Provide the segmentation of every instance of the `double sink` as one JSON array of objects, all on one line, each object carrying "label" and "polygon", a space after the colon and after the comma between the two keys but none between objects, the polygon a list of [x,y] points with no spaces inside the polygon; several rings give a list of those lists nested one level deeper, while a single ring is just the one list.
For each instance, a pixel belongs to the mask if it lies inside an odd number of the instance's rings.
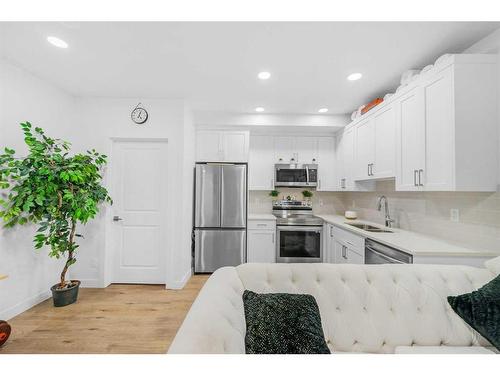
[{"label": "double sink", "polygon": [[354,227],[370,232],[389,233],[393,233],[393,231],[383,228],[375,226],[369,225],[371,224],[353,223],[345,223],[347,224]]}]

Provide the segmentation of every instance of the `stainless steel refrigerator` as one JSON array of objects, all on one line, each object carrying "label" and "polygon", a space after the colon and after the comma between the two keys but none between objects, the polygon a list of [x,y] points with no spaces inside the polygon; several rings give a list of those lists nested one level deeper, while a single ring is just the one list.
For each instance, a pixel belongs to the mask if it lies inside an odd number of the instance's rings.
[{"label": "stainless steel refrigerator", "polygon": [[195,170],[195,200],[194,235],[194,268],[196,273],[206,273],[213,272],[217,269],[224,266],[236,266],[246,261],[246,234],[247,212],[247,164],[223,164],[197,163]]}]

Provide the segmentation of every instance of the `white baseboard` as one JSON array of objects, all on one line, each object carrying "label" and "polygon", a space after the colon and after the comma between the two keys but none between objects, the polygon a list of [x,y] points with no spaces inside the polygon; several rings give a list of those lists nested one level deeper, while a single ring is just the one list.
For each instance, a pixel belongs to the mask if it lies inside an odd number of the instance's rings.
[{"label": "white baseboard", "polygon": [[188,282],[192,275],[192,271],[190,268],[183,277],[179,280],[175,280],[171,282],[167,282],[166,287],[168,289],[183,289],[187,282]]},{"label": "white baseboard", "polygon": [[98,279],[79,279],[81,283],[80,287],[81,286],[83,288],[103,288],[102,282]]},{"label": "white baseboard", "polygon": [[50,290],[47,290],[25,300],[19,303],[0,312],[0,319],[4,320],[8,320],[38,304],[52,297]]}]

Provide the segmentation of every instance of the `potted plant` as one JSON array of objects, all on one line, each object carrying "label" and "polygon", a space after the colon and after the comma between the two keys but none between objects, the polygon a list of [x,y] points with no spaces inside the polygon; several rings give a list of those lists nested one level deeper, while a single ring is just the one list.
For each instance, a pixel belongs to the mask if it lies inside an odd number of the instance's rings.
[{"label": "potted plant", "polygon": [[313,193],[312,192],[308,190],[304,190],[303,192],[302,190],[302,194],[305,200],[309,202],[312,197],[313,197]]},{"label": "potted plant", "polygon": [[277,199],[280,193],[278,190],[277,190],[274,189],[269,192],[269,197],[270,195],[273,199],[272,198],[273,203],[274,205],[274,203]]},{"label": "potted plant", "polygon": [[5,199],[0,199],[0,214],[6,228],[32,223],[38,226],[37,232],[34,238],[34,248],[39,249],[45,245],[50,247],[49,256],[59,259],[64,256],[66,260],[60,276],[60,281],[51,288],[55,306],[63,306],[76,302],[80,281],[65,279],[68,268],[76,262],[75,251],[79,246],[76,242],[76,237],[82,237],[77,231],[77,224],[85,224],[99,212],[99,205],[104,202],[113,203],[107,191],[102,185],[102,169],[106,162],[106,156],[92,150],[82,154],[69,155],[70,143],[62,140],[47,137],[42,129],[37,127],[33,129],[30,122],[20,124],[25,136],[24,140],[29,150],[27,156],[20,158],[15,157],[15,151],[6,147],[0,157],[0,189],[10,189]]}]

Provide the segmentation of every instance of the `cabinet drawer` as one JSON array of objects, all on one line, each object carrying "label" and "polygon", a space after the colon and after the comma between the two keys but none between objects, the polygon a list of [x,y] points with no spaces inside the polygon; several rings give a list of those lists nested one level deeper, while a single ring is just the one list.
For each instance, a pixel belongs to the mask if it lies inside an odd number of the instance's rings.
[{"label": "cabinet drawer", "polygon": [[364,241],[365,241],[364,237],[354,234],[350,232],[334,226],[333,230],[333,234],[335,239],[349,247],[354,249],[358,253],[362,254],[364,250]]},{"label": "cabinet drawer", "polygon": [[259,230],[275,230],[276,225],[274,220],[249,220],[248,223],[248,229],[250,230],[254,229]]}]

